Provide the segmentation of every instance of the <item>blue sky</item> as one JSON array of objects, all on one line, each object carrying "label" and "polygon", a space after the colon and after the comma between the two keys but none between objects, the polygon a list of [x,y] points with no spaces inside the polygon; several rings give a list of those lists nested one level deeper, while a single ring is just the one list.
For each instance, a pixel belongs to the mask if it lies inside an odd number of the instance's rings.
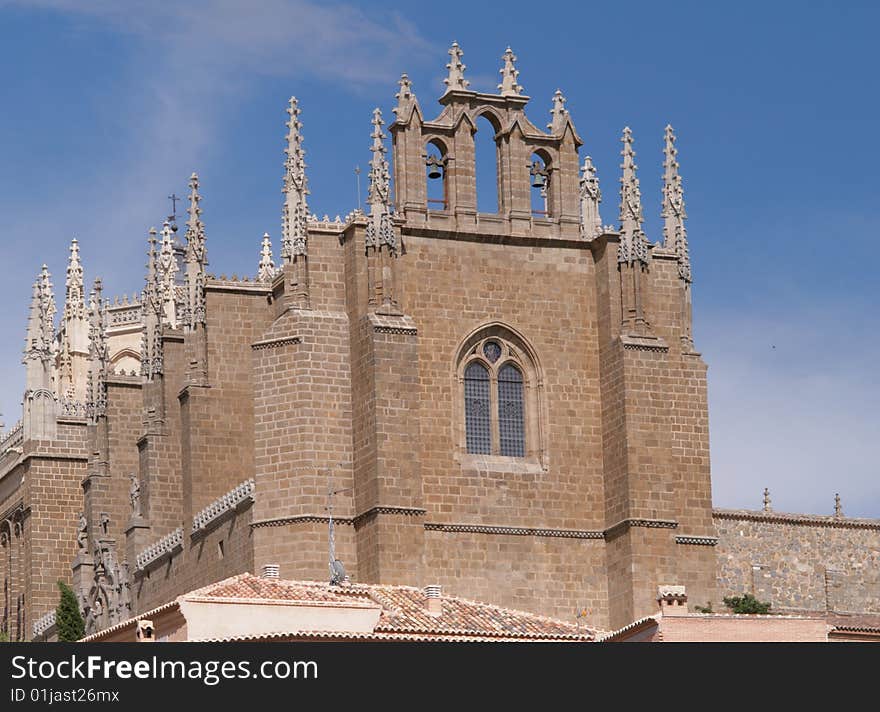
[{"label": "blue sky", "polygon": [[301,100],[313,212],[345,215],[357,202],[353,168],[369,161],[370,110],[378,104],[390,122],[397,78],[406,71],[427,114],[441,92],[450,41],[461,44],[472,89],[494,91],[505,46],[512,45],[534,123],[547,123],[553,91],[560,89],[596,167],[604,193],[603,222],[616,222],[620,130],[628,124],[633,131],[650,240],[659,240],[663,127],[675,126],[684,183],[694,276],[695,340],[709,365],[713,496],[716,506],[758,508],[766,485],[778,510],[831,513],[836,491],[849,515],[880,517],[880,438],[875,363],[879,354],[876,167],[880,162],[876,42],[880,8],[876,3],[645,3],[432,3],[191,0],[187,3],[98,0],[0,0],[0,202],[4,251],[0,322],[0,408],[7,426],[18,420],[24,373],[20,361],[31,281],[46,261],[61,295],[69,240],[78,237],[88,283],[99,274],[111,296],[142,289],[146,230],[166,216],[170,191],[183,196],[191,171],[200,173],[211,272],[254,274],[263,231],[272,234],[277,255],[286,100],[293,93]]}]

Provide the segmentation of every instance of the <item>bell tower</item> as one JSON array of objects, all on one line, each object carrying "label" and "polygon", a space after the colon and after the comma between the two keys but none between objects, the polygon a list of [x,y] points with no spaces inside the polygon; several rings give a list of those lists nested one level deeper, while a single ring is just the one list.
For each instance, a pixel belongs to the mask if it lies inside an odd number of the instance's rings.
[{"label": "bell tower", "polygon": [[[446,90],[439,100],[442,110],[434,120],[426,121],[407,74],[402,75],[395,109],[396,119],[390,128],[394,151],[395,204],[408,226],[464,232],[579,239],[580,217],[578,148],[583,144],[564,105],[566,99],[558,89],[552,99],[551,120],[545,133],[525,116],[525,108],[530,99],[517,82],[516,57],[509,47],[503,56],[502,78],[498,94],[482,93],[471,90],[464,75],[463,52],[457,43],[453,43],[447,68]],[[482,213],[477,210],[475,136],[480,117],[486,118],[494,131],[497,158],[498,208],[497,213]],[[546,210],[536,215],[531,208],[531,190],[536,175],[540,176],[542,190],[546,195]],[[428,200],[426,180],[443,180],[444,205],[437,205]],[[439,156],[428,155],[431,145],[439,151]],[[536,169],[533,156],[538,156],[540,167]]]}]

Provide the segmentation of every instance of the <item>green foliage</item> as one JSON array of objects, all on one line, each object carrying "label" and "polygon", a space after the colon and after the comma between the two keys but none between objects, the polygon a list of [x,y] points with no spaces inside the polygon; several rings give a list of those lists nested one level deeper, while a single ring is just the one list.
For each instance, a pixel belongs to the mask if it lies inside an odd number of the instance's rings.
[{"label": "green foliage", "polygon": [[0,630],[0,643],[10,642],[10,639],[8,634],[4,631]]},{"label": "green foliage", "polygon": [[725,597],[723,600],[724,604],[734,613],[741,614],[765,614],[769,613],[771,607],[771,603],[762,602],[758,600],[751,594],[746,593],[742,596],[737,596]]},{"label": "green foliage", "polygon": [[56,625],[59,642],[75,642],[84,636],[85,630],[85,625],[73,590],[60,579],[58,583],[61,594],[60,601],[56,609]]},{"label": "green foliage", "polygon": [[695,609],[698,613],[705,614],[709,614],[713,613],[712,604],[710,600],[705,607],[699,605],[695,605]]}]

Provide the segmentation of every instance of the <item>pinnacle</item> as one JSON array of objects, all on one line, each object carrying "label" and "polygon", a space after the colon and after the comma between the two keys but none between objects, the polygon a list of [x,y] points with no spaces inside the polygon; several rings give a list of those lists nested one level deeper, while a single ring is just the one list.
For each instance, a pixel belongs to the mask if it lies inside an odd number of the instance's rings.
[{"label": "pinnacle", "polygon": [[398,83],[400,90],[394,95],[398,102],[397,106],[391,110],[396,115],[407,107],[415,99],[412,89],[412,83],[407,74],[403,72]]},{"label": "pinnacle", "polygon": [[378,107],[373,110],[372,121],[373,130],[371,134],[372,142],[371,151],[373,155],[370,162],[369,185],[368,199],[373,211],[380,209],[386,210],[389,203],[390,178],[386,156],[386,149],[384,142],[385,135],[382,131],[383,122],[381,111]]},{"label": "pinnacle", "polygon": [[371,124],[374,126],[373,131],[371,134],[371,138],[373,138],[373,145],[371,150],[385,152],[385,147],[381,140],[385,138],[385,135],[382,131],[381,127],[384,123],[380,109],[377,106],[373,111]]},{"label": "pinnacle", "polygon": [[460,61],[463,53],[457,42],[453,41],[452,45],[448,53],[451,57],[450,62],[445,66],[448,71],[448,77],[443,81],[447,86],[447,92],[453,90],[467,90],[470,82],[464,79],[464,71],[467,67]]},{"label": "pinnacle", "polygon": [[562,129],[567,112],[564,105],[567,101],[562,92],[561,89],[557,89],[552,98],[552,107],[550,112],[552,117],[551,122],[546,127],[555,133]]},{"label": "pinnacle", "polygon": [[517,83],[517,79],[519,72],[515,67],[515,63],[517,59],[509,45],[501,57],[504,61],[504,65],[499,71],[502,76],[502,83],[497,86],[503,96],[517,96],[521,94],[523,87]]},{"label": "pinnacle", "polygon": [[273,259],[271,247],[271,240],[268,232],[265,232],[262,238],[260,257],[258,265],[258,270],[257,279],[265,281],[270,281],[274,275],[276,271],[275,265]]}]

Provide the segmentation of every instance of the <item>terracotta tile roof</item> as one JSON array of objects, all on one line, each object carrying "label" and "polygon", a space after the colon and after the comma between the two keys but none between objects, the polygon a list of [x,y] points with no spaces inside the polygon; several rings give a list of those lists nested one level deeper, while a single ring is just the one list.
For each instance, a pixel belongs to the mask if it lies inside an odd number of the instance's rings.
[{"label": "terracotta tile roof", "polygon": [[[182,599],[201,600],[212,599],[266,601],[298,601],[348,605],[362,603],[378,604],[382,609],[372,639],[412,637],[436,639],[440,636],[456,639],[464,638],[542,640],[592,640],[595,636],[594,631],[566,622],[530,613],[446,595],[440,597],[442,613],[437,617],[427,612],[427,598],[422,589],[406,586],[355,584],[331,587],[328,583],[260,578],[251,574],[241,574],[186,594]],[[309,635],[336,635],[312,631]],[[281,631],[276,636],[284,636],[292,633]]]},{"label": "terracotta tile roof", "polygon": [[81,638],[78,642],[91,642],[95,640],[103,638],[112,633],[131,625],[138,620],[147,618],[151,618],[156,615],[175,608],[178,604],[177,600],[174,600],[139,614],[135,617],[124,620],[94,633]]},{"label": "terracotta tile roof", "polygon": [[298,582],[259,577],[251,574],[245,573],[209,585],[186,594],[181,598],[188,599],[228,599],[274,601],[293,601],[339,603],[345,603],[358,598],[362,600],[367,597],[364,593],[359,596],[350,593],[346,595],[340,594],[341,589],[317,582]]},{"label": "terracotta tile roof", "polygon": [[635,620],[622,628],[612,631],[597,632],[596,642],[610,642],[614,641],[621,636],[658,625],[661,617],[658,615],[654,616],[648,616]]},{"label": "terracotta tile roof", "polygon": [[397,633],[368,633],[325,631],[287,631],[234,636],[192,639],[192,642],[252,642],[263,641],[292,642],[304,640],[349,641],[444,642],[482,643],[489,642],[586,642],[586,639],[549,637],[476,635],[462,634]]}]

